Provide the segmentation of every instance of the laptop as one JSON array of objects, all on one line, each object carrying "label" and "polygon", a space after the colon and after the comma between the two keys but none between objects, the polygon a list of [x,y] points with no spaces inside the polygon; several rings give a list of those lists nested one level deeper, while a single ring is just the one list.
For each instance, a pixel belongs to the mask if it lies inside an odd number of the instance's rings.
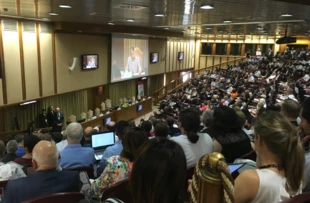
[{"label": "laptop", "polygon": [[92,137],[92,148],[94,149],[95,153],[95,159],[97,160],[101,160],[102,156],[104,152],[107,147],[112,146],[115,144],[115,139],[114,132],[99,132],[101,133],[93,134]]},{"label": "laptop", "polygon": [[229,169],[231,174],[237,171],[245,165],[245,163],[239,163],[241,164],[237,163],[239,164],[228,164]]}]

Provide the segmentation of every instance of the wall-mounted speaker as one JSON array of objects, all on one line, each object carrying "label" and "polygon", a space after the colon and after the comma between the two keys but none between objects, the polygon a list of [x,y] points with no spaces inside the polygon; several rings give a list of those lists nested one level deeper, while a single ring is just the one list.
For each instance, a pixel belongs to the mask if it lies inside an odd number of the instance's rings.
[{"label": "wall-mounted speaker", "polygon": [[71,66],[69,66],[69,70],[72,71],[74,70],[77,63],[78,59],[79,58],[75,57],[74,56],[73,61]]}]

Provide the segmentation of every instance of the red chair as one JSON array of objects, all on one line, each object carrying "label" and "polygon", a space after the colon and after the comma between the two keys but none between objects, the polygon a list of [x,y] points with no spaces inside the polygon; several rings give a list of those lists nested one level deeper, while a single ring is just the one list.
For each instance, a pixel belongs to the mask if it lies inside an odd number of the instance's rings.
[{"label": "red chair", "polygon": [[79,168],[66,169],[70,171],[74,171],[83,172],[83,171],[87,173],[87,174],[90,179],[94,179],[94,168],[92,167],[77,167]]},{"label": "red chair", "polygon": [[129,186],[129,181],[130,180],[126,179],[111,186],[107,188],[103,191],[103,195],[102,196],[101,201],[103,201],[107,199],[112,197],[117,198],[121,200],[126,203],[133,203],[132,198]]},{"label": "red chair", "polygon": [[280,202],[283,203],[309,203],[310,201],[310,192],[306,192],[306,193],[301,194],[291,198],[287,200]]},{"label": "red chair", "polygon": [[2,197],[5,191],[6,186],[9,180],[2,180],[4,181],[0,181],[0,193],[1,197]]},{"label": "red chair", "polygon": [[78,192],[69,192],[67,193],[57,193],[53,194],[45,195],[38,197],[30,199],[30,200],[24,201],[21,203],[53,203],[57,202],[62,203],[78,203],[79,201],[84,199],[84,195]]}]

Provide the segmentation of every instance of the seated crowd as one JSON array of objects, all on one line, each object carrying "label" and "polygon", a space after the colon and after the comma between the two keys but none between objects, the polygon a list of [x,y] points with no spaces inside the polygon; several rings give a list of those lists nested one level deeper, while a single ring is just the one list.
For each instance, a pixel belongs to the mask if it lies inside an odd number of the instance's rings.
[{"label": "seated crowd", "polygon": [[[235,179],[234,194],[235,202],[240,203],[281,202],[304,192],[310,191],[310,157],[308,153],[310,136],[310,98],[306,98],[310,83],[307,73],[309,65],[306,55],[293,53],[273,58],[248,59],[246,62],[213,71],[207,71],[201,75],[197,75],[181,88],[160,103],[159,110],[147,120],[142,120],[138,127],[134,123],[125,121],[111,122],[108,129],[115,132],[115,145],[106,148],[100,161],[96,161],[94,150],[91,146],[92,135],[101,130],[97,127],[83,129],[79,123],[70,123],[62,134],[62,139],[56,136],[36,135],[17,136],[15,140],[11,140],[6,143],[0,142],[0,152],[3,162],[1,167],[14,162],[24,169],[32,166],[36,172],[31,175],[25,172],[24,177],[11,177],[3,195],[2,202],[7,203],[21,202],[42,195],[63,192],[80,192],[82,186],[78,172],[72,170],[81,167],[94,167],[94,179],[90,179],[89,188],[93,196],[101,200],[105,190],[118,183],[128,179],[133,203],[178,203],[187,200],[184,196],[187,171],[195,166],[203,155],[215,152],[222,153],[227,163],[233,163],[244,159],[250,153],[256,154],[256,168],[245,170]],[[104,202],[123,202],[112,197]]]}]

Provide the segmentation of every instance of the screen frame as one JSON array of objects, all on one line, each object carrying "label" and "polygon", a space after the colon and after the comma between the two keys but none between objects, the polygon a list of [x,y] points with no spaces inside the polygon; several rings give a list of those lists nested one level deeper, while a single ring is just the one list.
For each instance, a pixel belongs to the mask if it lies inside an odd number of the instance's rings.
[{"label": "screen frame", "polygon": [[[86,71],[95,70],[99,68],[99,54],[82,54],[81,57],[81,67],[82,71]],[[84,60],[84,56],[97,56],[97,67],[96,68],[92,68],[86,69],[83,68],[84,66],[83,67],[84,63],[83,64]]]},{"label": "screen frame", "polygon": [[107,126],[108,125],[107,120],[110,119],[109,123],[110,122],[112,121],[112,117],[106,117],[104,121],[104,125]]},{"label": "screen frame", "polygon": [[[143,105],[141,104],[137,104],[137,112],[141,112],[143,109]],[[139,110],[139,108],[141,105],[141,110]]]},{"label": "screen frame", "polygon": [[[150,58],[149,56],[150,60],[150,63],[153,64],[160,62],[159,61],[159,52],[150,52]],[[153,62],[152,57],[153,54],[157,54],[158,57],[156,62]]]},{"label": "screen frame", "polygon": [[[180,52],[178,52],[178,61],[180,61],[184,60],[184,52],[182,51]],[[181,60],[180,58],[181,54],[183,54],[183,58]]]},{"label": "screen frame", "polygon": [[91,145],[94,150],[98,150],[105,149],[108,147],[115,145],[115,132],[109,131],[105,132],[94,133],[92,136],[102,134],[107,134],[112,133],[113,135],[114,144],[102,146],[100,147],[93,147],[93,143],[91,141]]}]

